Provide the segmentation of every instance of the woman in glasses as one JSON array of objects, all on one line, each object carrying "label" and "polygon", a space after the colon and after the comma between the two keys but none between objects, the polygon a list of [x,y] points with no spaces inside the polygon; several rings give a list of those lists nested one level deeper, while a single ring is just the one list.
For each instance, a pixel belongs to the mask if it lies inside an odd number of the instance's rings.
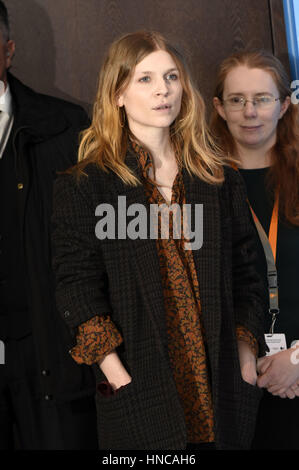
[{"label": "woman in glasses", "polygon": [[[57,304],[74,335],[75,344],[69,353],[78,363],[92,365],[97,379],[97,395],[99,446],[103,449],[182,449],[194,446],[198,448],[249,448],[253,433],[256,414],[261,392],[256,385],[256,354],[265,350],[261,319],[263,312],[259,279],[253,268],[254,235],[241,179],[236,171],[226,167],[207,131],[202,98],[193,85],[182,57],[159,33],[138,32],[124,36],[112,44],[102,67],[91,126],[84,133],[80,144],[78,165],[57,180],[55,188],[54,215],[54,264],[57,276]],[[156,219],[151,218],[158,206],[162,212]],[[194,227],[192,237],[185,230],[187,225]],[[189,211],[191,219],[185,218],[184,209]]]},{"label": "woman in glasses", "polygon": [[294,346],[299,338],[299,145],[298,106],[291,103],[290,81],[281,63],[270,53],[263,51],[242,51],[231,56],[222,62],[219,69],[214,100],[214,110],[212,118],[212,129],[224,151],[236,160],[239,171],[245,182],[253,219],[260,239],[258,268],[263,278],[268,300],[265,312],[265,332],[270,354],[258,361],[258,386],[266,389],[260,408],[254,446],[258,448],[292,448],[299,449],[298,428],[299,416],[299,351]]}]

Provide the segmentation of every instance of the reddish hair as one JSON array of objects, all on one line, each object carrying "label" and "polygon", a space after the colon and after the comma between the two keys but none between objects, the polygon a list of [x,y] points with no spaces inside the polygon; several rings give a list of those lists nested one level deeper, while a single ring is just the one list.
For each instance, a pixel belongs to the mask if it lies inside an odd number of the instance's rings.
[{"label": "reddish hair", "polygon": [[[280,189],[280,214],[288,222],[295,225],[299,225],[299,143],[298,106],[290,102],[289,107],[277,125],[277,139],[275,144],[271,150],[271,158],[272,164],[269,172],[268,181],[269,188],[273,188],[272,193],[278,188]],[[244,50],[233,54],[224,60],[221,64],[218,72],[214,96],[222,101],[223,97],[224,83],[229,72],[237,66],[246,66],[249,68],[254,68],[263,69],[271,75],[278,89],[282,102],[286,97],[291,95],[290,82],[288,75],[280,61],[271,53],[263,50],[253,51]],[[231,156],[237,156],[237,152],[234,140],[225,121],[214,108],[211,118],[211,129],[225,153]]]}]

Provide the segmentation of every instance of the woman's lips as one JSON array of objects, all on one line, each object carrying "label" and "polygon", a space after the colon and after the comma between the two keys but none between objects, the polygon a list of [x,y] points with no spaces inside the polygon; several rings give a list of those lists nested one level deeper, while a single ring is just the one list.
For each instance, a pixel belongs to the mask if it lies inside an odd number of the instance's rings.
[{"label": "woman's lips", "polygon": [[171,109],[171,105],[165,104],[163,104],[154,108],[153,109],[153,110],[162,112],[163,111],[169,111]]},{"label": "woman's lips", "polygon": [[249,132],[253,132],[260,129],[262,126],[263,125],[260,125],[256,126],[241,126],[242,129]]}]

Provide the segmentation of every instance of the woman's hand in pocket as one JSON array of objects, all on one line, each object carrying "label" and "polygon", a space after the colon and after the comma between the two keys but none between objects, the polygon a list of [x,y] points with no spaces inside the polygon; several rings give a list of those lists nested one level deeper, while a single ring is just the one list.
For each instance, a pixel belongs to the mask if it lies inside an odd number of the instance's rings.
[{"label": "woman's hand in pocket", "polygon": [[121,387],[128,385],[132,380],[132,379],[120,360],[118,355],[116,351],[112,351],[105,356],[98,364],[111,386],[112,386],[113,390],[117,390]]}]

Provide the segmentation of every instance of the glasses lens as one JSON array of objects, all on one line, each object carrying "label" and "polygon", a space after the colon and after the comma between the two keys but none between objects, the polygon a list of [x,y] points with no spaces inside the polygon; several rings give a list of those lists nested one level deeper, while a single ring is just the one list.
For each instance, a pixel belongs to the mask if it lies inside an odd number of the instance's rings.
[{"label": "glasses lens", "polygon": [[268,108],[272,106],[275,102],[275,98],[274,97],[265,95],[266,96],[262,96],[255,98],[255,100],[256,106],[265,109],[263,108]]},{"label": "glasses lens", "polygon": [[226,104],[229,109],[236,110],[240,110],[243,108],[244,104],[244,97],[234,96],[232,97],[231,97],[226,100]]},{"label": "glasses lens", "polygon": [[264,109],[272,107],[273,105],[277,100],[273,96],[268,95],[264,95],[253,98],[253,100],[247,100],[243,97],[237,96],[233,96],[225,100],[225,105],[226,105],[228,109],[238,111],[243,109],[247,102],[249,102],[253,104],[256,108],[260,108]]}]

